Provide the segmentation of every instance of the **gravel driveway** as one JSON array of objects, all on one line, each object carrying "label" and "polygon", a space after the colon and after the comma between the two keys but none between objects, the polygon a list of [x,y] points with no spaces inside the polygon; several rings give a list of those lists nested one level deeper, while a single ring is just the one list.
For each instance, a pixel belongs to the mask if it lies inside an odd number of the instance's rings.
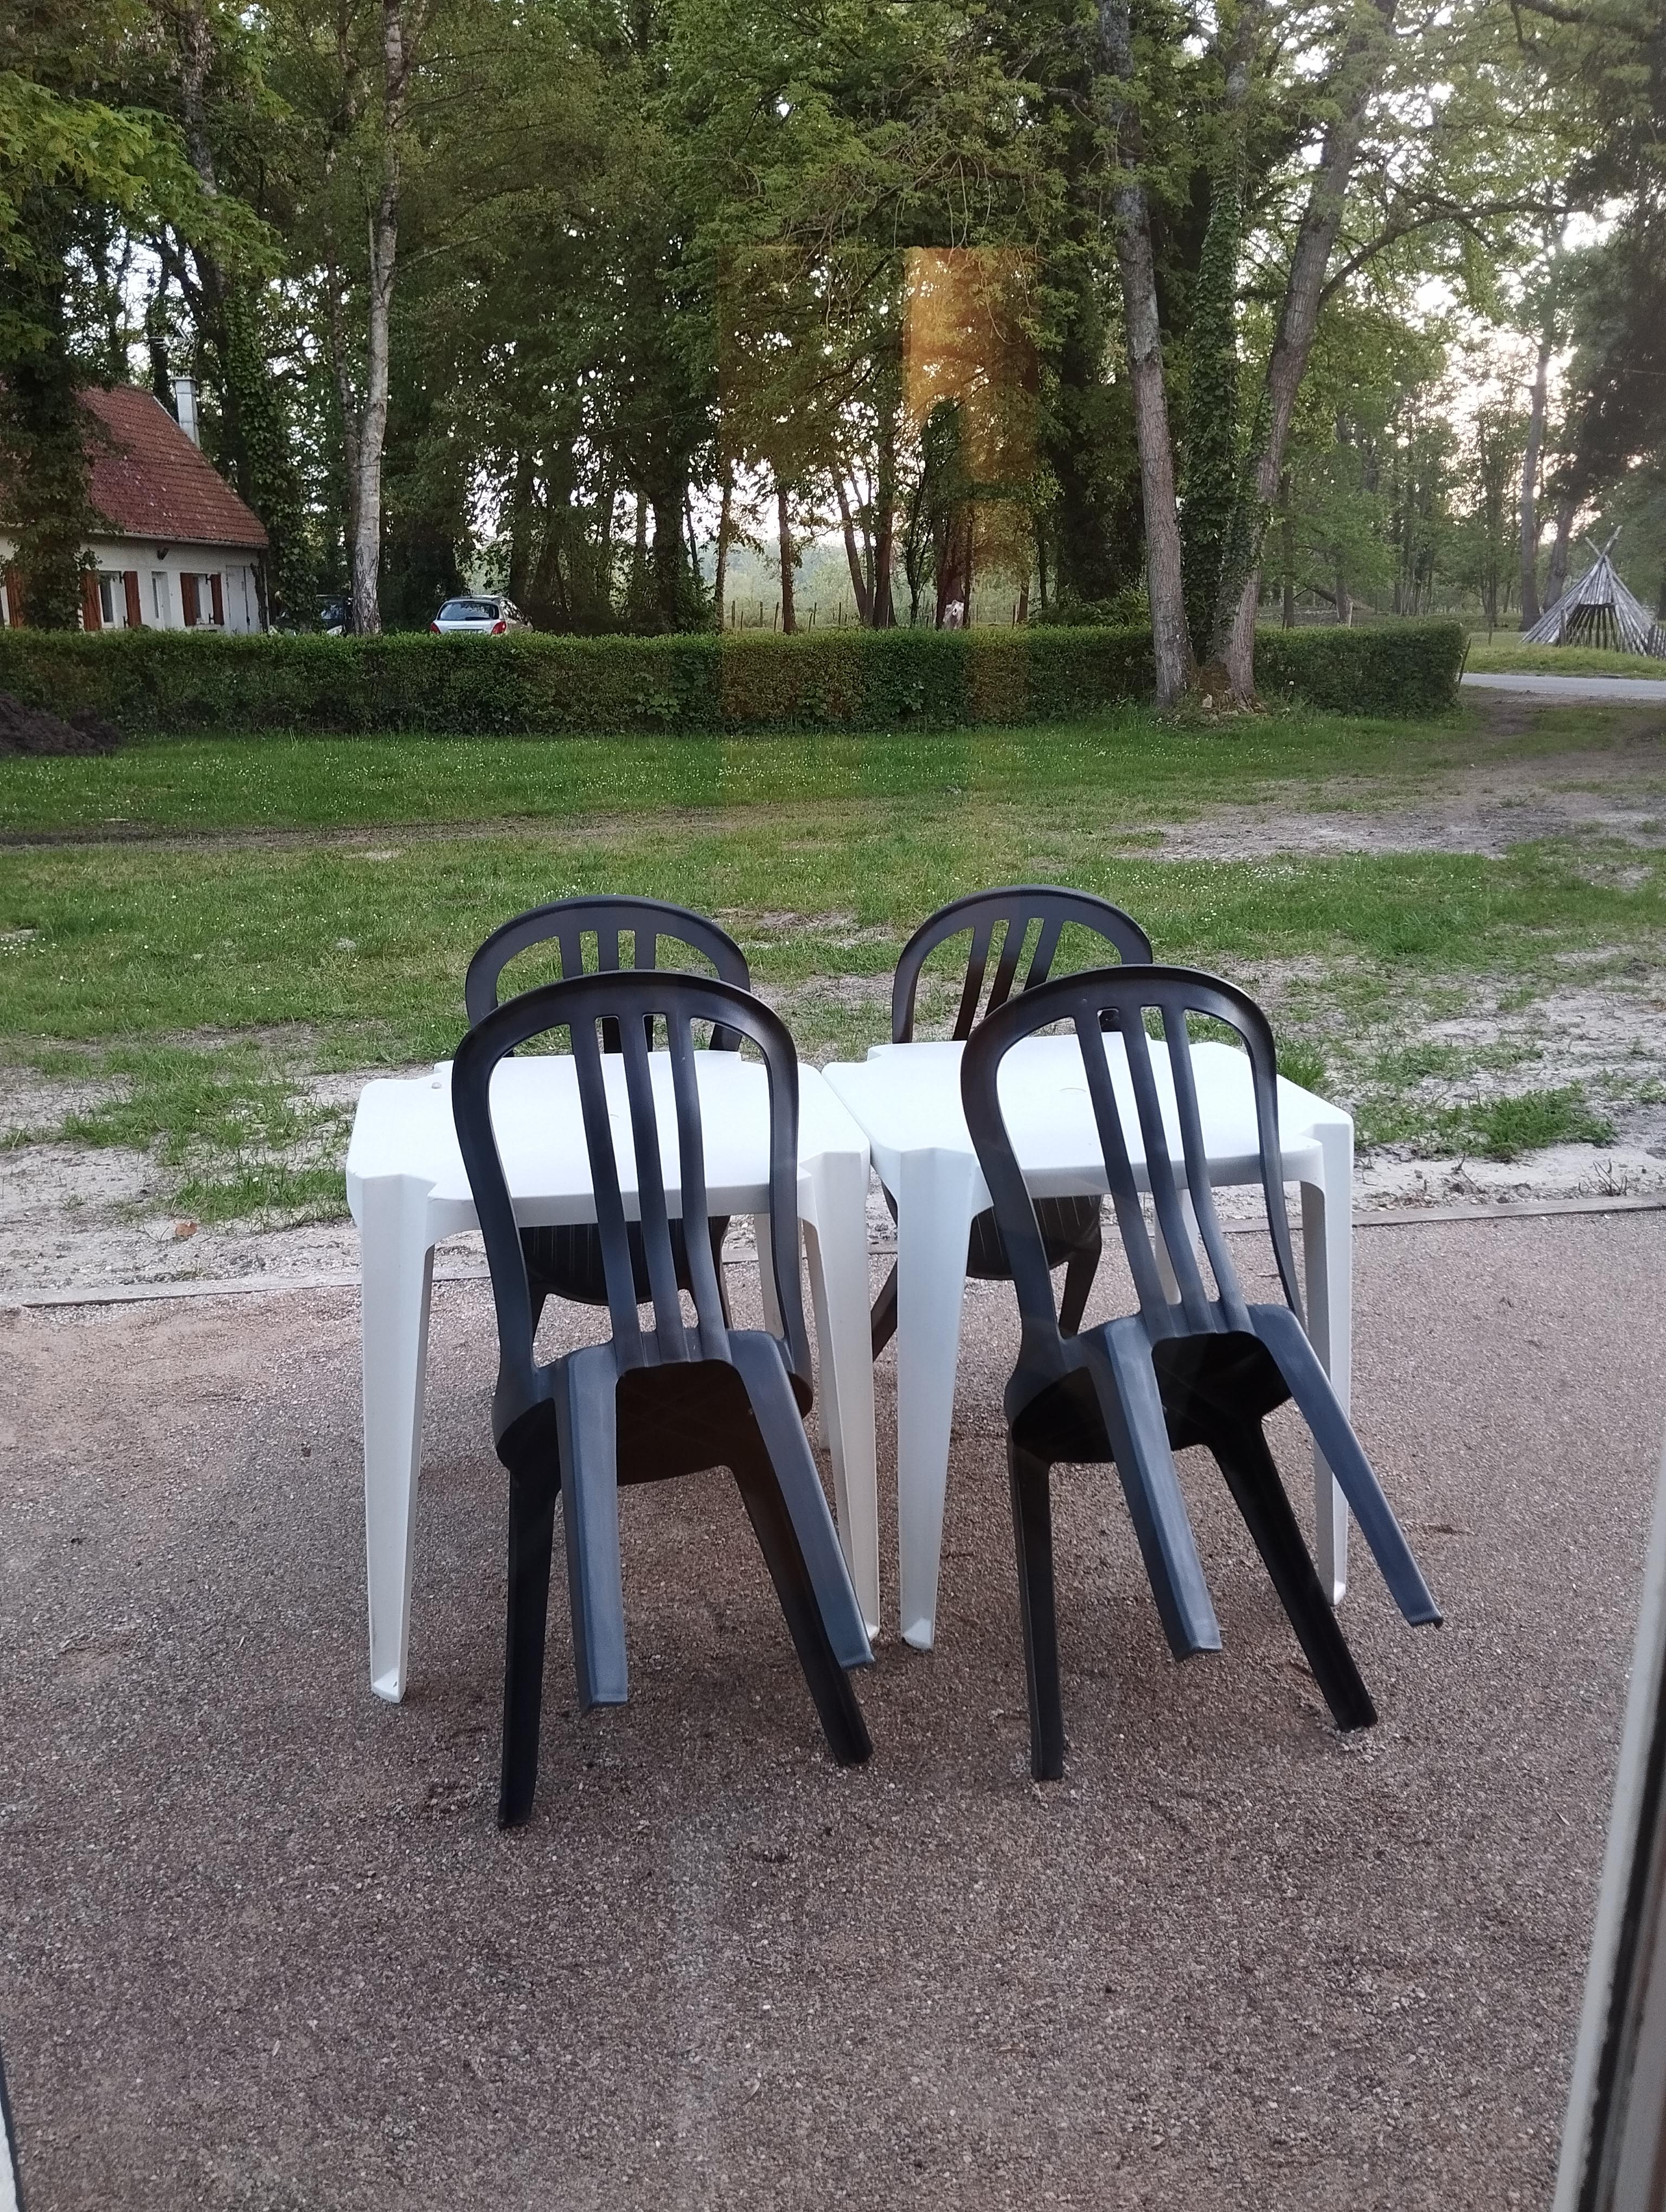
[{"label": "gravel driveway", "polygon": [[[492,1827],[501,1660],[502,1481],[486,1443],[492,1336],[483,1285],[437,1291],[410,1701],[380,1706],[365,1680],[356,1298],[344,1291],[0,1316],[0,2016],[33,2212],[313,2212],[495,2204],[543,2212],[971,2208],[1499,2208],[1547,2203],[1595,1893],[1666,1389],[1666,1215],[1633,1214],[1375,1228],[1359,1239],[1357,1419],[1447,1611],[1444,1631],[1407,1632],[1361,1561],[1346,1618],[1383,1718],[1365,1738],[1337,1738],[1211,1470],[1183,1467],[1227,1649],[1183,1668],[1167,1660],[1113,1478],[1099,1469],[1061,1479],[1058,1546],[1070,1764],[1062,1786],[1031,1786],[998,1407],[1016,1344],[1009,1291],[972,1286],[952,1471],[939,1649],[921,1657],[888,1637],[860,1687],[877,1751],[860,1773],[829,1766],[730,1484],[714,1475],[625,1496],[633,1702],[611,1715],[572,1711],[563,1598],[555,1601],[540,1796],[532,1826],[508,1838]],[[883,1466],[891,1402],[891,1355],[879,1370]]]}]

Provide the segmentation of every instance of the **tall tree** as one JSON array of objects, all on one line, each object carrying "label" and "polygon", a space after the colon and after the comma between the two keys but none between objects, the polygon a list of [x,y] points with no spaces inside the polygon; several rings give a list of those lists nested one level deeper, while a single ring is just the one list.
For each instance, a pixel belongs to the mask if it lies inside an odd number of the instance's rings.
[{"label": "tall tree", "polygon": [[1149,205],[1142,174],[1144,134],[1136,97],[1129,0],[1099,0],[1097,20],[1110,156],[1115,167],[1110,192],[1140,465],[1146,547],[1146,570],[1158,707],[1172,707],[1189,691],[1195,674],[1192,648],[1186,617],[1183,560]]}]

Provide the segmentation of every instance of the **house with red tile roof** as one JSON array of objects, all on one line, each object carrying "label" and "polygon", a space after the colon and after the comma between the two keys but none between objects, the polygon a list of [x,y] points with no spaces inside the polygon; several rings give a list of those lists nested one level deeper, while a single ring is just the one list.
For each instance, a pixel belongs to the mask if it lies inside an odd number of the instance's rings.
[{"label": "house with red tile roof", "polygon": [[[266,628],[262,568],[268,538],[258,518],[215,471],[195,441],[195,393],[183,379],[176,388],[182,419],[177,419],[149,391],[127,386],[88,390],[82,397],[89,415],[90,497],[100,526],[86,548],[94,565],[83,571],[82,628],[91,630],[146,628],[247,633]],[[21,625],[25,611],[15,546],[0,514],[0,623]]]}]

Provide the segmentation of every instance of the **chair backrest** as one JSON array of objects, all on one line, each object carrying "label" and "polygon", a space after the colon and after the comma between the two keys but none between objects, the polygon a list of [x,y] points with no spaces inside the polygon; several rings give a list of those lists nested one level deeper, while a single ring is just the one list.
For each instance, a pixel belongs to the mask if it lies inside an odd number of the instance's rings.
[{"label": "chair backrest", "polygon": [[[567,1030],[590,1164],[614,1342],[621,1368],[730,1357],[710,1241],[701,1105],[692,1024],[721,1024],[759,1048],[769,1085],[769,1206],[776,1223],[797,1224],[798,1067],[792,1038],[779,1017],[737,986],[671,971],[621,971],[585,975],[540,987],[504,1002],[472,1027],[458,1048],[451,1076],[453,1116],[489,1264],[500,1339],[499,1433],[539,1398],[524,1252],[493,1127],[489,1091],[494,1068],[532,1036]],[[618,1038],[654,1326],[645,1332],[639,1315],[599,1030],[611,1023]],[[683,1320],[662,1167],[660,1101],[654,1087],[649,1038],[656,1022],[664,1022],[677,1142],[684,1249],[696,1319],[691,1328]],[[807,1382],[810,1352],[800,1291],[797,1234],[778,1231],[770,1244],[789,1367]]]},{"label": "chair backrest", "polygon": [[1032,924],[1039,926],[1019,988],[1026,991],[1047,981],[1064,927],[1073,924],[1092,932],[1125,962],[1150,963],[1152,947],[1144,930],[1122,909],[1093,895],[1059,887],[1025,884],[970,894],[938,909],[910,937],[898,958],[892,993],[892,1042],[912,1041],[917,988],[924,961],[943,943],[970,932],[970,940],[964,984],[952,1034],[956,1041],[968,1038],[977,1023],[995,930],[1003,931],[996,965],[982,1012],[987,1017],[1010,998]]},{"label": "chair backrest", "polygon": [[[1168,966],[1132,966],[1073,973],[1030,990],[988,1017],[968,1041],[960,1074],[965,1115],[1012,1265],[1027,1347],[1061,1344],[1043,1244],[998,1099],[998,1073],[1006,1054],[1023,1039],[1055,1023],[1071,1023],[1078,1038],[1110,1193],[1144,1322],[1154,1337],[1250,1328],[1249,1317],[1213,1203],[1187,1017],[1202,1015],[1232,1029],[1243,1043],[1256,1113],[1262,1184],[1281,1285],[1292,1311],[1302,1316],[1285,1195],[1278,1118],[1276,1053],[1270,1026],[1256,1004],[1236,987],[1200,971]],[[1157,1224],[1178,1289],[1170,1302],[1160,1278],[1157,1248],[1141,1202],[1111,1071],[1111,1056],[1125,1058]],[[1175,1163],[1153,1064],[1153,1048],[1166,1052],[1183,1158]],[[1182,1197],[1189,1195],[1219,1295],[1211,1301],[1196,1261]],[[1161,1041],[1148,1034],[1147,1014],[1160,1017]]]},{"label": "chair backrest", "polygon": [[[747,991],[751,987],[748,963],[739,945],[713,921],[673,903],[629,896],[601,894],[570,897],[531,909],[502,924],[484,940],[470,961],[465,984],[465,1011],[471,1026],[497,1006],[499,978],[508,962],[537,945],[555,945],[563,981],[587,973],[584,939],[594,937],[596,973],[629,972],[660,969],[660,941],[708,962],[719,979]],[[717,1049],[738,1049],[740,1037],[727,1027],[713,1035],[711,1044]],[[622,969],[622,941],[629,937],[631,946],[630,969]],[[663,965],[673,970],[691,966],[683,957],[671,957]],[[604,1048],[617,1050],[617,1038],[610,1034]]]}]

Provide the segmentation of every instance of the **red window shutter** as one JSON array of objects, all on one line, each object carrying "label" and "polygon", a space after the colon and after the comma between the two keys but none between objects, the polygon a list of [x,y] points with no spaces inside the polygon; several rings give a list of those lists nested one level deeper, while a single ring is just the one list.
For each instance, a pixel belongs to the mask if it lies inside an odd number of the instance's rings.
[{"label": "red window shutter", "polygon": [[4,574],[8,620],[11,627],[19,628],[25,626],[24,579],[21,568],[15,562],[7,565]]},{"label": "red window shutter", "polygon": [[126,619],[128,627],[134,629],[143,626],[140,592],[140,579],[138,572],[128,571],[124,573]]},{"label": "red window shutter", "polygon": [[83,628],[89,632],[97,632],[102,628],[97,574],[93,569],[82,569],[82,574]]},{"label": "red window shutter", "polygon": [[220,627],[224,627],[224,612],[222,575],[216,572],[210,578],[214,625]]},{"label": "red window shutter", "polygon": [[199,619],[198,580],[195,574],[185,572],[180,578],[183,623],[187,628],[198,626]]}]

